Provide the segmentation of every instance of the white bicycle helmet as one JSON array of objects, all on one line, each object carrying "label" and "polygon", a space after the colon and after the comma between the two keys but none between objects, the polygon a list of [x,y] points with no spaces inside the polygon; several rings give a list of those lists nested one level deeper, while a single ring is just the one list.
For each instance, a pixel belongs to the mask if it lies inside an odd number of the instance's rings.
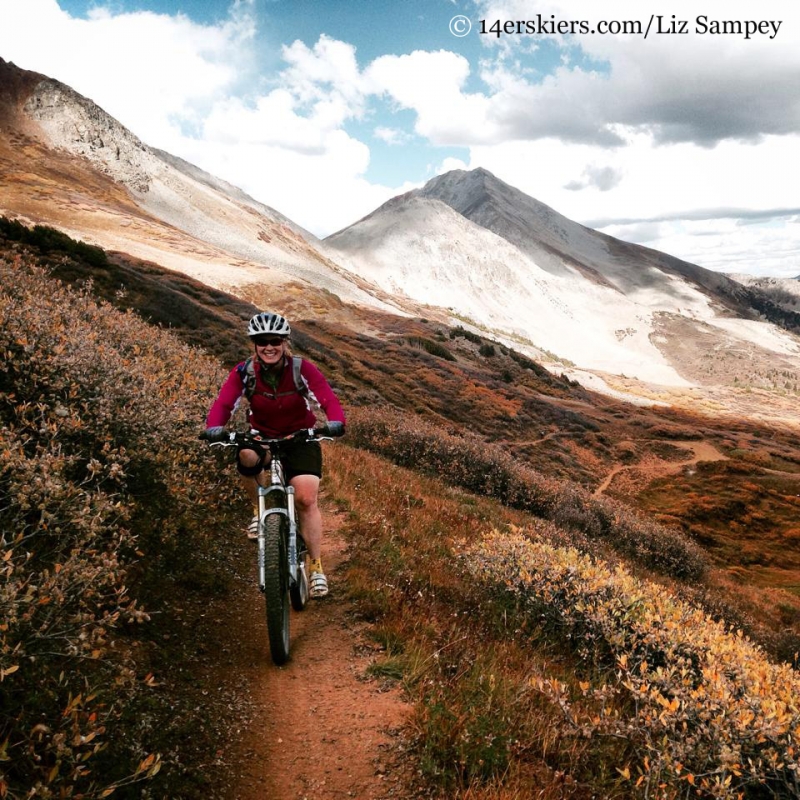
[{"label": "white bicycle helmet", "polygon": [[268,312],[261,312],[252,317],[248,326],[248,336],[252,337],[264,334],[272,334],[288,337],[291,333],[291,329],[287,320],[282,316],[276,313]]}]

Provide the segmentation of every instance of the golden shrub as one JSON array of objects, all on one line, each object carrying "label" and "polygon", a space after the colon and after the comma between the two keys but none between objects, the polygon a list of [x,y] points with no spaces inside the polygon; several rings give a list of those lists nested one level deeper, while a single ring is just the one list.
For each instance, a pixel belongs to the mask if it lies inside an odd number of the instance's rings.
[{"label": "golden shrub", "polygon": [[[683,797],[689,785],[696,797],[736,797],[763,788],[779,797],[797,797],[800,792],[798,777],[800,747],[800,678],[788,664],[771,664],[760,648],[690,604],[680,601],[662,586],[636,579],[623,567],[612,568],[573,549],[557,547],[532,539],[519,529],[509,534],[492,533],[470,551],[466,561],[475,578],[502,587],[517,596],[534,614],[558,626],[561,635],[571,636],[583,658],[597,669],[594,689],[589,682],[581,685],[584,694],[597,696],[597,711],[584,719],[574,716],[566,687],[557,681],[539,680],[536,686],[562,708],[576,731],[584,735],[625,737],[635,746],[640,762],[623,767],[645,797]],[[619,713],[620,703],[604,703],[609,696],[616,696],[627,712]]]}]

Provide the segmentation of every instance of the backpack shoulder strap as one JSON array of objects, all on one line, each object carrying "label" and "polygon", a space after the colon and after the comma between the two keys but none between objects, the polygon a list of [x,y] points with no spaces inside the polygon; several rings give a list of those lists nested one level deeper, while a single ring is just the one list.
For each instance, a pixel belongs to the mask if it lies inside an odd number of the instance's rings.
[{"label": "backpack shoulder strap", "polygon": [[292,362],[293,378],[295,387],[299,394],[305,397],[309,395],[309,389],[307,384],[301,373],[302,363],[303,359],[299,356],[292,356]]},{"label": "backpack shoulder strap", "polygon": [[[255,392],[256,386],[256,378],[253,357],[249,357],[246,361],[238,366],[238,371],[243,384],[243,396],[249,400]],[[302,363],[303,359],[298,356],[292,356],[292,373],[295,390],[304,397],[309,396],[309,389],[307,384],[301,373]]]},{"label": "backpack shoulder strap", "polygon": [[249,400],[252,396],[255,390],[256,384],[256,379],[252,355],[242,364],[237,368],[243,384],[243,395]]}]

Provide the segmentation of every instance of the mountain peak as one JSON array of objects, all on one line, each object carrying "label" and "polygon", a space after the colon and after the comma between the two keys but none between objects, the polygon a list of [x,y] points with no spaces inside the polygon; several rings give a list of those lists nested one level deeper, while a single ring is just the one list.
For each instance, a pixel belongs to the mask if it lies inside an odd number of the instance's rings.
[{"label": "mountain peak", "polygon": [[432,183],[440,179],[450,176],[460,179],[473,179],[479,177],[487,177],[495,180],[499,180],[496,176],[484,167],[477,167],[470,170],[458,169],[450,170],[437,176],[427,183]]},{"label": "mountain peak", "polygon": [[438,176],[429,181],[420,189],[413,193],[419,196],[441,200],[466,217],[473,218],[480,208],[491,203],[492,197],[501,184],[493,174],[483,168],[478,168],[470,171],[462,170],[453,170]]},{"label": "mountain peak", "polygon": [[[557,275],[569,274],[572,270],[565,262],[563,254],[573,249],[575,243],[581,251],[598,249],[596,243],[587,241],[588,229],[567,219],[550,207],[505,182],[483,167],[479,167],[470,171],[454,170],[433,178],[415,193],[421,196],[440,200],[473,222],[492,231],[525,252],[547,271]],[[591,231],[593,237],[599,236]]]},{"label": "mountain peak", "polygon": [[449,204],[456,210],[476,221],[474,217],[480,207],[489,205],[496,211],[504,207],[523,205],[535,211],[536,215],[550,218],[557,213],[553,209],[505,182],[485,168],[480,167],[470,170],[453,170],[436,176],[414,193],[427,197],[433,197]]},{"label": "mountain peak", "polygon": [[432,195],[440,191],[452,191],[457,190],[467,192],[482,186],[492,186],[505,187],[513,191],[512,187],[505,184],[492,173],[483,167],[479,167],[471,170],[456,169],[443,173],[428,181],[418,192],[425,196]]}]

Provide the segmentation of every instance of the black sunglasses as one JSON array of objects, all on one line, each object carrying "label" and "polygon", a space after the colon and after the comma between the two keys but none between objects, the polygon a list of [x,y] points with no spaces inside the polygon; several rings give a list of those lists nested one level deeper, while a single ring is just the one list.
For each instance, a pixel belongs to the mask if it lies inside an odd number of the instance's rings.
[{"label": "black sunglasses", "polygon": [[287,340],[283,337],[268,337],[258,336],[252,338],[256,346],[267,346],[278,347]]}]

